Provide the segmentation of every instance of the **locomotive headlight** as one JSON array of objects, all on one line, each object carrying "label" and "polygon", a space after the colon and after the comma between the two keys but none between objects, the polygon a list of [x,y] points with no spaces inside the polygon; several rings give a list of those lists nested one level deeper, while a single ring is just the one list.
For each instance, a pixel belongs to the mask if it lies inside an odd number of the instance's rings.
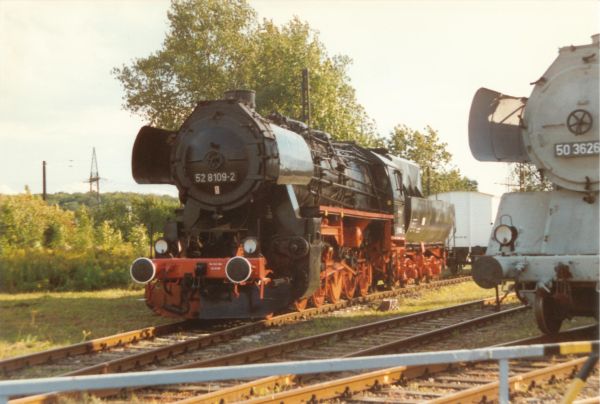
[{"label": "locomotive headlight", "polygon": [[502,246],[506,246],[512,244],[516,238],[517,232],[515,228],[511,226],[505,224],[501,224],[495,228],[494,233],[494,237],[497,242]]},{"label": "locomotive headlight", "polygon": [[159,239],[155,242],[154,247],[155,253],[161,255],[166,254],[169,248],[168,243],[165,239]]},{"label": "locomotive headlight", "polygon": [[246,238],[243,242],[243,248],[244,252],[248,254],[252,254],[256,252],[257,250],[258,245],[258,241],[256,238],[250,237]]}]

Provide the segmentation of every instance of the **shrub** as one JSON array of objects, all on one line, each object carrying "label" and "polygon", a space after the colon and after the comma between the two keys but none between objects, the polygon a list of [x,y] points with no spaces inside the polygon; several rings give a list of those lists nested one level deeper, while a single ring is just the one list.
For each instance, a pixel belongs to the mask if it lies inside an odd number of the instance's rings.
[{"label": "shrub", "polygon": [[[119,287],[130,287],[129,266],[134,259],[147,251],[148,239],[145,225],[131,219],[138,216],[130,215],[124,223],[119,214],[121,210],[113,210],[114,217],[107,216],[108,208],[103,212],[103,221],[95,222],[89,209],[84,205],[77,205],[74,211],[61,209],[58,205],[49,205],[39,197],[28,193],[14,196],[0,195],[0,292],[18,292],[48,290],[90,290]],[[127,230],[127,238],[123,236],[122,229]],[[150,199],[150,205],[154,207],[154,199]]]},{"label": "shrub", "polygon": [[129,267],[132,261],[138,256],[134,248],[129,245],[124,245],[114,250],[89,250],[84,252],[44,249],[14,249],[4,252],[1,258],[0,267],[0,292],[17,292],[38,291],[93,290],[118,287],[126,287],[130,284],[129,273]]}]

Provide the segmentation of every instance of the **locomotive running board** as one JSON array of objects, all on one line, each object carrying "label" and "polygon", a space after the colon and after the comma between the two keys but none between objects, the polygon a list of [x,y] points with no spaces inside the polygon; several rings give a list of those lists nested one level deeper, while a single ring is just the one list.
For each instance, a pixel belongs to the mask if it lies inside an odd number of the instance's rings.
[{"label": "locomotive running board", "polygon": [[338,207],[329,206],[321,205],[319,208],[321,213],[326,216],[331,214],[334,215],[338,215],[342,217],[346,216],[351,217],[364,219],[383,220],[393,220],[394,216],[390,214],[386,214],[380,213],[363,211]]}]

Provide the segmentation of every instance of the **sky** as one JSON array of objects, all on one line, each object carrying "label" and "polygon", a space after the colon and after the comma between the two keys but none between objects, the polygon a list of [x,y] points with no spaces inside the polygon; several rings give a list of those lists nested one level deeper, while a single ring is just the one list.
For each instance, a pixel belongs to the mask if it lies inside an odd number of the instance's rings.
[{"label": "sky", "polygon": [[[468,144],[467,123],[472,96],[479,87],[487,87],[509,95],[530,96],[532,82],[540,77],[556,57],[559,46],[590,44],[590,36],[600,31],[600,3],[596,1],[467,1],[269,0],[254,0],[249,3],[263,17],[282,25],[296,15],[315,29],[330,55],[345,54],[353,60],[349,75],[359,101],[374,120],[381,135],[388,135],[396,125],[404,124],[414,129],[435,128],[453,156],[453,163],[466,176],[479,182],[479,191],[498,195],[506,191],[507,164],[478,162],[471,155]],[[167,28],[168,1],[148,0],[42,0],[0,0],[0,193],[20,193],[28,186],[34,194],[42,191],[42,160],[47,162],[48,192],[84,192],[89,189],[92,148],[96,149],[101,191],[127,191],[176,195],[175,186],[136,185],[131,176],[131,150],[137,131],[147,122],[122,108],[123,89],[111,73],[113,68],[147,56],[161,47]]]}]

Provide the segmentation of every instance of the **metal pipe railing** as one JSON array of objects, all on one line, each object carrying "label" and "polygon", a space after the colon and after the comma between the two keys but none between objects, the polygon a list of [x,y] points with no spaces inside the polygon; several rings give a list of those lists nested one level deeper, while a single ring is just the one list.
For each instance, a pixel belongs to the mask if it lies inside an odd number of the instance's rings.
[{"label": "metal pipe railing", "polygon": [[499,397],[501,403],[508,403],[508,363],[510,359],[528,358],[559,354],[598,353],[598,341],[593,342],[579,342],[539,345],[430,352],[373,356],[339,359],[315,360],[286,362],[178,370],[167,370],[116,374],[61,377],[0,381],[0,404],[6,403],[10,397],[54,392],[87,391],[118,388],[193,383],[234,379],[243,380],[283,374],[308,374],[377,369],[401,366],[410,366],[465,362],[488,361],[499,361],[500,367]]}]

